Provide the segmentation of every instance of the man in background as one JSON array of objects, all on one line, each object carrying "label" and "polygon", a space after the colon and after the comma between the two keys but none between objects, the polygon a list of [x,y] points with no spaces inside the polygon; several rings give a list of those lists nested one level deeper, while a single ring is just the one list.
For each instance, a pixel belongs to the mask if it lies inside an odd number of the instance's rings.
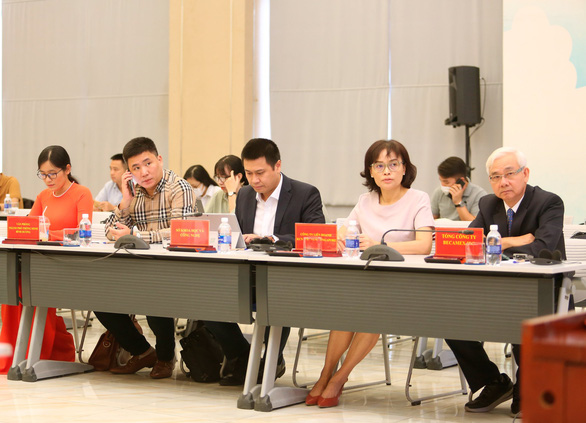
[{"label": "man in background", "polygon": [[122,176],[128,169],[122,154],[115,154],[109,159],[111,160],[110,167],[110,173],[111,181],[107,182],[95,198],[94,203],[94,211],[113,211],[117,205],[122,201]]},{"label": "man in background", "polygon": [[478,203],[481,197],[487,194],[485,190],[479,186],[471,183],[467,178],[468,170],[464,161],[458,157],[449,157],[438,166],[438,170],[440,185],[434,192],[431,197],[431,206],[433,215],[435,219],[441,218],[464,221],[473,221],[478,212]]}]

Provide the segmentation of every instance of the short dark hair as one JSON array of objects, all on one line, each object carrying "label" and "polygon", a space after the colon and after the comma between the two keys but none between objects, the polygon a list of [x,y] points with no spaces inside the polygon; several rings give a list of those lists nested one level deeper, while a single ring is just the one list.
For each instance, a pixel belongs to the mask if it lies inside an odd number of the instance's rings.
[{"label": "short dark hair", "polygon": [[439,176],[444,178],[455,177],[466,177],[468,174],[468,168],[465,163],[460,157],[453,156],[446,159],[438,165],[437,169]]},{"label": "short dark hair", "polygon": [[214,167],[214,172],[216,176],[224,173],[227,166],[232,172],[233,170],[235,175],[240,174],[242,175],[241,183],[244,185],[248,185],[248,181],[247,179],[245,170],[241,159],[234,155],[227,155],[220,158]]},{"label": "short dark hair", "polygon": [[115,161],[121,161],[125,169],[126,168],[128,167],[126,162],[122,153],[117,153],[110,157],[110,160]]},{"label": "short dark hair", "polygon": [[401,143],[395,140],[380,140],[373,143],[366,152],[364,162],[364,170],[359,174],[366,179],[365,180],[364,184],[370,191],[374,191],[380,194],[381,190],[376,184],[370,173],[371,165],[378,157],[382,151],[386,151],[387,153],[394,152],[397,157],[402,161],[405,167],[405,174],[402,179],[401,185],[406,188],[410,188],[416,177],[417,171],[416,166],[411,163],[407,150]]},{"label": "short dark hair", "polygon": [[[45,148],[41,152],[38,157],[38,169],[43,164],[48,161],[54,166],[65,171],[68,164],[71,166],[71,162],[70,157],[66,150],[62,146],[56,145],[52,145]],[[77,180],[72,176],[70,171],[68,178],[71,182],[77,182]]]},{"label": "short dark hair", "polygon": [[275,164],[280,160],[280,153],[276,144],[271,140],[263,138],[255,138],[248,141],[244,147],[241,154],[242,160],[255,160],[259,158],[264,157],[267,163],[274,168]]},{"label": "short dark hair", "polygon": [[203,166],[198,164],[199,165],[194,165],[188,168],[184,174],[183,179],[187,179],[192,178],[200,182],[207,187],[211,185],[217,186],[217,183],[212,179],[207,171]]},{"label": "short dark hair", "polygon": [[139,137],[132,139],[124,146],[123,151],[123,158],[127,164],[129,159],[145,152],[150,152],[157,156],[158,156],[158,152],[155,143],[150,139],[146,137]]}]

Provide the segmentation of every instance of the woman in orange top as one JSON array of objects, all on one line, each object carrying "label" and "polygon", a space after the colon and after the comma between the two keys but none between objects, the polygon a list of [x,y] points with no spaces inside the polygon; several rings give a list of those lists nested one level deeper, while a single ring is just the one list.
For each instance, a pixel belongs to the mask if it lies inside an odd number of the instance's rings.
[{"label": "woman in orange top", "polygon": [[[50,221],[50,240],[63,240],[63,228],[77,228],[84,212],[92,217],[93,198],[89,189],[78,184],[71,175],[71,165],[69,155],[62,146],[49,146],[39,154],[37,175],[48,187],[38,195],[29,216],[40,216],[44,214]],[[55,308],[49,308],[46,323],[41,354],[41,359],[68,361],[75,361],[75,349],[72,336],[67,331],[62,318],[57,316]],[[22,306],[12,306],[2,305],[2,326],[0,334],[0,342],[8,343],[14,346],[16,342]],[[12,357],[0,358],[0,374],[6,374],[12,364]]]}]

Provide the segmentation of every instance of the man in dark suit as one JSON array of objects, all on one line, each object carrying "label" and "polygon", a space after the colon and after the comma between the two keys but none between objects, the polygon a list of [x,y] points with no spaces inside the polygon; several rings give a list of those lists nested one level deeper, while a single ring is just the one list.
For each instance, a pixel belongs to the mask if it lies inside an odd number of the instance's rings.
[{"label": "man in dark suit", "polygon": [[[529,172],[524,154],[513,148],[503,147],[494,151],[488,159],[486,165],[494,195],[487,195],[480,199],[478,215],[469,227],[482,227],[487,235],[491,224],[497,224],[502,238],[502,251],[510,256],[514,253],[526,253],[538,257],[542,250],[559,250],[565,259],[565,250],[563,232],[563,221],[564,207],[563,202],[559,196],[528,184]],[[486,412],[512,397],[511,413],[516,416],[520,411],[520,345],[512,345],[513,353],[519,366],[515,386],[506,374],[500,374],[498,367],[488,357],[481,342],[474,341],[446,340],[455,355],[472,391],[475,392],[484,387],[480,395],[465,405],[466,412]]]},{"label": "man in dark suit", "polygon": [[[274,241],[289,241],[295,245],[295,223],[325,223],[320,193],[314,186],[291,179],[281,173],[281,162],[279,149],[272,140],[257,138],[249,141],[243,149],[241,155],[245,171],[249,184],[238,191],[235,211],[246,244],[257,238],[267,237]],[[216,337],[222,346],[228,362],[224,369],[220,384],[226,386],[240,385],[244,383],[250,346],[236,323],[216,322],[206,322],[206,326]],[[286,370],[282,353],[291,328],[283,328],[276,377],[282,376]]]}]

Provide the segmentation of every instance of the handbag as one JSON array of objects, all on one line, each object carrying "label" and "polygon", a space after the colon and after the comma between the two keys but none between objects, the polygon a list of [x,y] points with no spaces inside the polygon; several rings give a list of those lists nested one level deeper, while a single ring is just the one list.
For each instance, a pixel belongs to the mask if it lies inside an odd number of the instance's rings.
[{"label": "handbag", "polygon": [[[92,365],[96,371],[106,371],[125,363],[119,363],[119,356],[126,351],[119,345],[119,343],[114,336],[108,329],[100,337],[88,361],[88,364]],[[133,317],[133,322],[138,331],[142,334],[142,329],[137,320]]]},{"label": "handbag", "polygon": [[219,343],[207,328],[199,321],[196,328],[186,337],[180,340],[182,348],[181,352],[182,360],[190,371],[186,375],[197,382],[204,383],[211,383],[220,381],[220,371],[224,357],[222,349]]},{"label": "handbag", "polygon": [[120,348],[119,344],[112,333],[108,330],[101,335],[88,361],[88,364],[92,365],[96,371],[106,371],[117,366],[117,362],[118,352]]}]

